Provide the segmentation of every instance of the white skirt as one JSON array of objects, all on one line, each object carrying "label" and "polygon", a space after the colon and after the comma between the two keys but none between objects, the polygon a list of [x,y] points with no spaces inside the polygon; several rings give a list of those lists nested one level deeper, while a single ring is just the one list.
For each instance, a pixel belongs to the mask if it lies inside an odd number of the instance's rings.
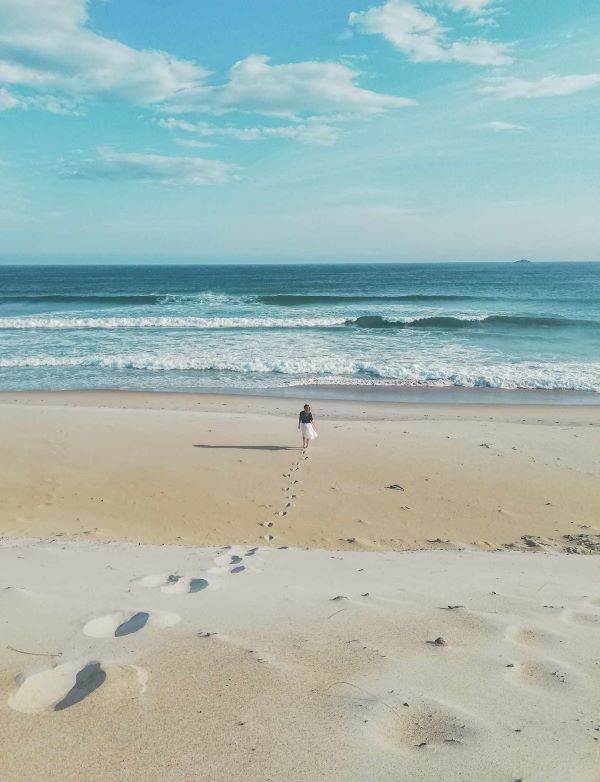
[{"label": "white skirt", "polygon": [[312,423],[301,423],[301,432],[304,439],[312,440],[319,436]]}]

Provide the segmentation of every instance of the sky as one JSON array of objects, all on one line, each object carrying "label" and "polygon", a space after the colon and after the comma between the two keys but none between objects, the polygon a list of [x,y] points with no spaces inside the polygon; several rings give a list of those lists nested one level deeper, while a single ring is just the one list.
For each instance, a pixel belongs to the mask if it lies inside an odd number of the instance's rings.
[{"label": "sky", "polygon": [[600,260],[600,5],[597,0],[403,0],[371,4],[363,0],[117,0],[0,0],[0,255],[5,262],[89,262],[101,260],[236,262],[510,260]]}]

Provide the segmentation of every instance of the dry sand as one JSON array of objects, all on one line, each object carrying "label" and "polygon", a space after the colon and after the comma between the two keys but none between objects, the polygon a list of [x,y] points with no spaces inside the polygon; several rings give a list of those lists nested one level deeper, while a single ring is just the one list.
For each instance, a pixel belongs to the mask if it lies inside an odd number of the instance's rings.
[{"label": "dry sand", "polygon": [[1,782],[144,780],[151,782],[373,781],[515,782],[597,782],[600,759],[600,595],[597,557],[507,552],[328,552],[239,547],[227,550],[122,544],[6,542],[0,549],[0,602],[2,610],[0,657],[0,732],[3,748],[0,769]]},{"label": "dry sand", "polygon": [[0,497],[0,534],[28,537],[84,536],[91,539],[199,545],[264,544],[342,549],[495,548],[506,546],[589,551],[598,545],[600,506],[600,407],[576,407],[457,405],[406,405],[354,402],[320,402],[313,406],[321,435],[305,458],[298,446],[298,400],[242,397],[209,397],[181,394],[134,394],[118,393],[0,394]]},{"label": "dry sand", "polygon": [[600,549],[600,407],[366,404],[362,402],[319,402],[314,407],[321,435],[306,459],[297,447],[299,400],[118,393],[0,394],[0,747],[0,782],[318,782],[600,782],[600,559],[587,555]]}]

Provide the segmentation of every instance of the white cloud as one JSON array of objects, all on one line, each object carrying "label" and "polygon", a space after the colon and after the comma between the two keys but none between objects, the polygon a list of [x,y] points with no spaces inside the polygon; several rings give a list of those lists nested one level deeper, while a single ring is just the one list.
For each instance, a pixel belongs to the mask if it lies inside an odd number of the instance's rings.
[{"label": "white cloud", "polygon": [[495,0],[446,0],[447,3],[453,11],[459,12],[460,11],[465,11],[471,14],[476,15],[480,14],[489,8],[494,1]]},{"label": "white cloud", "polygon": [[487,41],[483,39],[475,39],[452,43],[447,50],[450,59],[455,61],[475,64],[483,66],[500,66],[510,64],[513,60],[507,53],[510,47],[508,44],[503,44]]},{"label": "white cloud", "polygon": [[549,75],[537,80],[531,81],[513,77],[491,77],[486,80],[486,85],[481,88],[481,92],[492,95],[502,99],[510,99],[521,98],[528,99],[551,96],[563,96],[600,86],[600,72],[590,74],[565,76]]},{"label": "white cloud", "polygon": [[20,108],[21,100],[7,90],[3,88],[0,88],[0,110],[4,110],[16,108]]},{"label": "white cloud", "polygon": [[2,108],[44,108],[54,112],[69,102],[74,106],[92,98],[118,99],[137,105],[169,106],[169,111],[193,111],[217,113],[239,111],[286,116],[347,112],[355,115],[369,115],[409,105],[414,101],[399,96],[382,94],[357,86],[359,72],[341,63],[312,61],[271,65],[267,56],[252,55],[236,63],[231,69],[226,82],[218,86],[206,84],[207,71],[194,62],[175,57],[164,52],[132,48],[114,39],[95,33],[88,27],[87,0],[0,0],[0,87],[11,88],[12,99],[3,93]]},{"label": "white cloud", "polygon": [[0,0],[0,83],[47,93],[54,92],[80,100],[93,95],[124,99],[138,105],[146,105],[164,101],[181,90],[198,87],[207,72],[192,62],[179,59],[158,51],[134,49],[113,39],[96,34],[87,28],[87,0]]},{"label": "white cloud", "polygon": [[26,96],[16,94],[4,88],[0,87],[0,111],[4,110],[15,109],[25,110],[30,109],[42,109],[51,113],[60,114],[72,114],[77,113],[76,104],[68,98],[44,95]]},{"label": "white cloud", "polygon": [[202,111],[226,112],[235,110],[275,116],[296,117],[307,113],[313,115],[346,112],[356,116],[366,116],[415,104],[413,100],[393,95],[379,93],[359,87],[355,82],[360,74],[355,70],[341,63],[331,62],[309,61],[276,65],[271,65],[266,55],[252,55],[234,64],[229,73],[229,81],[220,86],[180,91],[176,97],[168,102],[168,109],[173,112]]},{"label": "white cloud", "polygon": [[236,178],[237,166],[218,160],[195,157],[176,157],[143,153],[119,153],[107,147],[98,151],[97,157],[85,159],[68,167],[64,174],[69,178],[87,180],[130,181],[144,183],[156,183],[170,185],[180,184],[187,185],[215,185],[224,184]]},{"label": "white cloud", "polygon": [[350,13],[349,23],[365,34],[380,34],[397,49],[416,62],[463,62],[486,66],[498,66],[510,64],[512,60],[509,54],[510,44],[493,42],[482,39],[468,39],[451,42],[447,39],[448,30],[442,26],[434,16],[426,13],[411,3],[404,0],[389,0],[385,5],[372,7],[365,11]]},{"label": "white cloud", "polygon": [[485,27],[497,27],[498,23],[495,17],[491,16],[479,16],[474,19],[467,24],[471,25],[469,26],[482,28]]},{"label": "white cloud", "polygon": [[530,129],[528,127],[523,125],[501,121],[491,121],[484,126],[496,132],[520,132],[527,131]]},{"label": "white cloud", "polygon": [[167,128],[198,134],[203,137],[227,137],[242,141],[257,141],[272,138],[292,139],[304,144],[327,146],[331,146],[337,141],[338,129],[316,118],[310,118],[304,122],[288,126],[274,126],[238,127],[229,125],[221,126],[207,122],[191,122],[174,118],[159,120],[159,124]]},{"label": "white cloud", "polygon": [[180,146],[190,148],[211,148],[215,146],[215,144],[209,142],[199,141],[194,139],[176,138],[175,137],[174,142]]}]

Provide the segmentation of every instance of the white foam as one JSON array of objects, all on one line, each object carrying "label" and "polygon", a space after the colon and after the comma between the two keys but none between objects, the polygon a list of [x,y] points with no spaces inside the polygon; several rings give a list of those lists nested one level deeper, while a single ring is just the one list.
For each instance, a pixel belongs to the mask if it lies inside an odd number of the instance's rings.
[{"label": "white foam", "polygon": [[179,371],[197,371],[237,373],[240,377],[234,385],[242,387],[254,385],[252,375],[270,375],[270,379],[260,378],[260,386],[329,384],[352,385],[449,386],[512,389],[558,389],[600,392],[600,362],[559,362],[484,363],[475,356],[438,360],[428,353],[411,362],[401,355],[396,358],[355,359],[341,355],[323,355],[252,358],[242,351],[219,357],[207,348],[201,355],[191,350],[166,355],[143,353],[129,355],[51,356],[27,356],[0,359],[0,368],[80,367],[123,370],[130,369],[156,372]]},{"label": "white foam", "polygon": [[0,329],[171,329],[196,329],[297,328],[326,327],[344,325],[346,321],[345,317],[299,318],[281,318],[265,317],[261,318],[243,317],[215,317],[211,318],[164,316],[162,317],[94,317],[88,318],[66,317],[10,317],[0,318]]}]

